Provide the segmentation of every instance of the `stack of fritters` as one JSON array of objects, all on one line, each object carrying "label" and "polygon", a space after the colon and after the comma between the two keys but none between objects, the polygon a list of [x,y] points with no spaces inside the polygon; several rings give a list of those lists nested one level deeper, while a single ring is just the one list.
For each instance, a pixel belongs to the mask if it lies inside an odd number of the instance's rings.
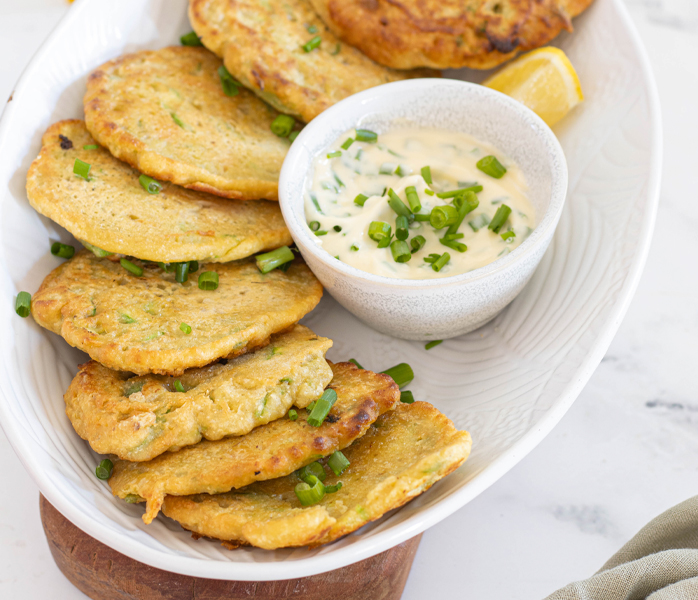
[{"label": "stack of fritters", "polygon": [[[300,257],[264,273],[253,255],[293,243],[276,202],[279,170],[290,141],[271,132],[279,113],[265,102],[307,120],[346,95],[382,82],[412,76],[389,71],[333,39],[306,2],[229,2],[192,0],[191,19],[208,47],[223,57],[240,82],[235,82],[218,57],[201,47],[175,47],[127,55],[103,65],[88,78],[84,120],[59,121],[48,129],[27,177],[27,194],[33,207],[69,231],[86,247],[49,274],[31,301],[34,320],[89,355],[64,396],[67,414],[78,434],[115,463],[109,483],[114,494],[130,502],[147,502],[143,520],[149,524],[161,510],[197,534],[218,538],[230,545],[250,544],[265,548],[323,544],[346,534],[426,490],[468,458],[471,438],[427,403],[400,404],[400,391],[389,375],[372,373],[349,363],[330,364],[324,356],[333,343],[297,323],[320,302],[322,287]],[[339,478],[330,472],[325,496],[310,505],[296,496],[297,471],[310,464],[321,481],[328,476],[327,460],[344,449],[349,463]],[[324,419],[308,418],[323,392],[337,398]],[[288,50],[321,28],[323,48]]]}]

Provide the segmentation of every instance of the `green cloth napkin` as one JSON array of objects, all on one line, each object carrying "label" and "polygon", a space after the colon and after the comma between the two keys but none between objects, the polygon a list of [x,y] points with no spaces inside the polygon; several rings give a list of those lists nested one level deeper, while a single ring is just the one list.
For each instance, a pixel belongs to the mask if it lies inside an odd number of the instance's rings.
[{"label": "green cloth napkin", "polygon": [[617,553],[594,575],[588,579],[570,584],[547,597],[547,600],[698,600],[698,495],[663,513],[648,524]]}]

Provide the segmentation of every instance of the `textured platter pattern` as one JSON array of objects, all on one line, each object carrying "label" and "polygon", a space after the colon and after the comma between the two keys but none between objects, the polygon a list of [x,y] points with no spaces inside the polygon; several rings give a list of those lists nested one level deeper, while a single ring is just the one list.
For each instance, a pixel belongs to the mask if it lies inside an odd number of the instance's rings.
[{"label": "textured platter pattern", "polygon": [[[555,237],[537,272],[518,299],[486,327],[425,352],[422,343],[395,340],[367,328],[327,296],[304,323],[336,341],[330,359],[357,358],[365,367],[379,370],[405,360],[415,367],[414,396],[431,402],[474,436],[473,455],[463,467],[412,503],[339,542],[316,550],[266,551],[241,549],[231,552],[214,543],[194,540],[174,523],[162,518],[146,528],[139,519],[142,509],[113,499],[107,485],[93,476],[97,457],[74,432],[65,415],[62,395],[85,356],[12,311],[17,290],[35,291],[46,274],[59,263],[50,253],[48,239],[71,241],[68,234],[31,210],[24,191],[25,175],[46,127],[57,119],[79,117],[86,76],[94,67],[124,52],[176,43],[179,34],[188,31],[185,0],[80,0],[34,58],[16,88],[0,123],[0,323],[1,424],[18,454],[48,500],[80,528],[130,557],[160,568],[196,576],[243,580],[266,580],[299,577],[337,568],[378,553],[415,535],[457,510],[498,479],[543,439],[570,406],[604,354],[636,288],[650,242],[658,196],[661,143],[658,103],[648,63],[620,0],[598,0],[576,23],[577,31],[558,40],[576,66],[588,100],[555,129],[567,155],[570,178],[568,199]],[[450,75],[468,79],[474,74],[462,72]]]}]

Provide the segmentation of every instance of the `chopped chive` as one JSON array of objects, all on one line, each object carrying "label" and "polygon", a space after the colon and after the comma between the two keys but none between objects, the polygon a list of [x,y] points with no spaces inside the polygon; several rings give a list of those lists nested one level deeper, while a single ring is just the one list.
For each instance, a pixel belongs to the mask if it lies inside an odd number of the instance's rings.
[{"label": "chopped chive", "polygon": [[320,214],[324,214],[322,210],[321,209],[316,196],[314,193],[310,193],[310,197],[313,204],[316,209]]},{"label": "chopped chive", "polygon": [[395,163],[391,163],[387,162],[386,163],[382,163],[380,167],[379,168],[379,174],[390,175],[394,174],[396,170],[397,167]]},{"label": "chopped chive", "polygon": [[215,271],[205,271],[200,274],[198,278],[198,285],[199,289],[211,291],[217,289],[219,285],[219,274]]},{"label": "chopped chive", "polygon": [[185,129],[185,125],[183,121],[173,112],[170,113],[172,119],[175,123],[177,125],[181,128]]},{"label": "chopped chive", "polygon": [[108,459],[105,459],[100,462],[96,468],[95,473],[97,477],[101,480],[107,480],[111,476],[113,469],[113,465],[112,461]]},{"label": "chopped chive", "polygon": [[418,251],[426,244],[426,240],[423,235],[418,235],[410,240],[410,244],[412,248],[413,253]]},{"label": "chopped chive", "polygon": [[298,419],[298,414],[296,410],[294,409],[290,409],[288,412],[288,416],[289,420],[294,421]]},{"label": "chopped chive", "polygon": [[310,482],[299,482],[295,487],[294,491],[302,506],[310,506],[318,503],[325,496],[325,488],[322,482],[316,477],[309,477]]},{"label": "chopped chive", "polygon": [[289,133],[288,139],[292,142],[297,138],[300,133],[300,131],[293,130],[290,134]]},{"label": "chopped chive", "polygon": [[509,243],[513,242],[516,235],[514,231],[508,231],[504,233],[502,233],[500,237],[508,243]]},{"label": "chopped chive", "polygon": [[294,259],[294,255],[291,249],[287,246],[282,246],[268,253],[260,254],[255,257],[257,267],[262,274],[267,273],[286,263],[288,263]]},{"label": "chopped chive", "polygon": [[239,84],[224,65],[221,65],[217,70],[224,94],[229,97],[233,97],[239,94]]},{"label": "chopped chive", "polygon": [[325,486],[325,493],[328,494],[336,493],[338,491],[342,488],[343,484],[340,480],[339,482],[335,483],[337,484]]},{"label": "chopped chive", "polygon": [[315,232],[315,235],[319,237],[319,236],[323,236],[328,234],[328,231],[324,230],[319,230]]},{"label": "chopped chive", "polygon": [[336,173],[333,173],[333,177],[340,187],[345,187],[345,185],[344,183],[339,177]]},{"label": "chopped chive", "polygon": [[57,256],[61,258],[69,259],[73,257],[75,253],[75,249],[72,245],[68,245],[58,242],[54,242],[51,246],[50,250],[52,255]]},{"label": "chopped chive", "polygon": [[389,200],[388,201],[389,206],[399,215],[407,217],[410,222],[414,221],[414,215],[411,211],[391,188],[388,191]]},{"label": "chopped chive", "polygon": [[353,144],[354,140],[354,139],[350,137],[340,146],[345,150],[347,150]]},{"label": "chopped chive", "polygon": [[364,369],[356,359],[351,358],[347,361],[353,364],[358,368],[363,370]]},{"label": "chopped chive", "polygon": [[433,263],[440,258],[440,254],[431,253],[428,257],[424,257],[424,261],[428,263]]},{"label": "chopped chive", "polygon": [[327,463],[336,476],[340,476],[350,465],[350,462],[341,451],[337,450],[330,457]]},{"label": "chopped chive", "polygon": [[461,196],[457,196],[454,200],[454,204],[458,211],[458,218],[454,223],[450,225],[446,235],[451,235],[456,233],[461,225],[466,215],[473,211],[473,210],[479,206],[479,200],[474,192],[469,191]]},{"label": "chopped chive", "polygon": [[317,221],[311,221],[308,225],[312,232],[313,231],[317,231],[320,227],[320,223]]},{"label": "chopped chive", "polygon": [[415,214],[414,216],[416,221],[421,222],[426,222],[430,221],[430,213],[428,214]]},{"label": "chopped chive", "polygon": [[309,25],[307,26],[306,27],[307,31],[312,34],[317,33],[317,26],[313,25]]},{"label": "chopped chive", "polygon": [[355,157],[355,160],[360,161],[361,159],[362,153],[363,155],[363,151],[360,147]]},{"label": "chopped chive", "polygon": [[279,137],[288,137],[290,134],[295,124],[295,119],[289,115],[279,114],[272,122],[270,127],[272,132]]},{"label": "chopped chive", "polygon": [[94,150],[99,149],[99,145],[95,144],[86,144],[88,145],[84,145],[83,148],[85,150]]},{"label": "chopped chive", "polygon": [[182,284],[187,282],[189,273],[189,262],[185,262],[181,263],[175,263],[175,278],[176,282]]},{"label": "chopped chive", "polygon": [[330,51],[330,54],[334,56],[338,54],[341,50],[341,44],[337,43],[334,49]]},{"label": "chopped chive", "polygon": [[415,402],[414,397],[412,392],[407,390],[405,391],[401,391],[400,400],[401,403],[411,404]]},{"label": "chopped chive", "polygon": [[480,185],[475,185],[470,187],[442,192],[436,194],[436,196],[443,199],[452,198],[463,195],[467,192],[479,193],[484,188]]},{"label": "chopped chive", "polygon": [[477,215],[474,219],[468,222],[468,224],[474,232],[478,232],[482,228],[487,226],[490,222],[489,218],[486,214],[482,213]]},{"label": "chopped chive", "polygon": [[358,251],[359,249],[359,248],[356,244],[352,244],[350,248],[350,251]]},{"label": "chopped chive", "polygon": [[449,240],[444,237],[439,240],[441,244],[452,249],[457,251],[461,253],[467,251],[467,245],[458,242],[454,240]]},{"label": "chopped chive", "polygon": [[377,142],[378,137],[377,133],[369,130],[363,129],[356,129],[356,135],[355,137],[356,141],[373,143]]},{"label": "chopped chive", "polygon": [[410,249],[406,242],[397,239],[390,244],[391,252],[394,260],[399,263],[403,263],[408,262],[411,258],[411,254]]},{"label": "chopped chive", "polygon": [[391,244],[392,240],[392,233],[391,235],[386,237],[379,242],[378,241],[377,248],[380,248],[378,249],[386,248]]},{"label": "chopped chive", "polygon": [[443,255],[432,264],[432,269],[437,272],[439,272],[450,260],[450,255],[446,251]]},{"label": "chopped chive", "polygon": [[425,345],[425,349],[428,350],[435,347],[439,345],[444,341],[442,340],[433,340],[435,341],[431,341],[426,344]]},{"label": "chopped chive", "polygon": [[405,188],[407,200],[411,209],[413,213],[418,213],[421,209],[421,203],[415,186],[409,186]]},{"label": "chopped chive", "polygon": [[409,223],[407,217],[401,215],[396,218],[396,226],[395,237],[400,241],[405,241],[409,236]]},{"label": "chopped chive", "polygon": [[199,267],[199,262],[195,260],[193,261],[189,261],[189,273],[194,273],[198,271]]},{"label": "chopped chive", "polygon": [[384,371],[381,373],[389,375],[400,388],[401,388],[409,384],[414,378],[414,374],[412,369],[408,363],[401,363]]},{"label": "chopped chive", "polygon": [[504,204],[499,206],[494,216],[488,226],[488,229],[498,234],[502,227],[505,223],[510,215],[512,211],[510,207]]},{"label": "chopped chive", "polygon": [[425,193],[430,196],[434,196],[435,194],[436,193],[432,190],[428,188],[425,188]]},{"label": "chopped chive", "polygon": [[299,469],[297,473],[298,477],[302,480],[307,482],[310,477],[315,477],[319,479],[324,482],[326,478],[326,473],[322,464],[317,461],[315,461]]},{"label": "chopped chive", "polygon": [[176,264],[177,263],[173,264],[159,262],[158,265],[164,272],[168,273],[174,271]]},{"label": "chopped chive", "polygon": [[307,418],[307,423],[314,427],[319,427],[326,418],[337,399],[337,393],[332,389],[326,389],[321,396]]},{"label": "chopped chive", "polygon": [[186,335],[187,335],[191,334],[192,330],[191,326],[190,326],[186,323],[182,322],[179,327],[182,332]]},{"label": "chopped chive", "polygon": [[312,412],[313,409],[317,403],[317,400],[313,400],[306,408],[306,409],[308,413]]},{"label": "chopped chive", "polygon": [[175,380],[174,383],[174,387],[176,391],[180,393],[184,393],[185,391],[185,389],[180,380]]},{"label": "chopped chive", "polygon": [[20,317],[25,318],[30,315],[31,298],[31,294],[24,291],[20,291],[17,295],[15,303],[15,311]]},{"label": "chopped chive", "polygon": [[431,170],[430,166],[426,166],[421,169],[421,174],[425,182],[430,185],[433,183],[432,178]]},{"label": "chopped chive", "polygon": [[451,234],[447,233],[444,237],[443,239],[446,241],[451,241],[458,240],[464,238],[464,234],[462,233],[455,233]]},{"label": "chopped chive", "polygon": [[120,263],[122,267],[135,276],[139,277],[143,275],[143,268],[126,259],[127,258],[121,258]]},{"label": "chopped chive", "polygon": [[457,221],[458,217],[458,211],[454,206],[448,205],[441,205],[433,208],[430,214],[430,223],[436,230],[449,226]]},{"label": "chopped chive", "polygon": [[405,165],[399,164],[395,172],[398,176],[404,177],[407,176],[411,174],[412,170],[409,166]]},{"label": "chopped chive", "polygon": [[309,41],[302,45],[303,50],[308,53],[317,48],[321,45],[322,40],[321,36],[315,36]]},{"label": "chopped chive", "polygon": [[378,221],[372,221],[369,225],[368,234],[369,238],[376,242],[380,242],[385,239],[390,237],[392,230],[391,226],[387,223]]},{"label": "chopped chive", "polygon": [[192,31],[180,37],[180,41],[181,45],[188,46],[201,46],[203,45],[198,35],[193,31]]},{"label": "chopped chive", "polygon": [[146,191],[150,194],[156,194],[160,192],[162,188],[162,186],[159,182],[152,178],[142,173],[139,177],[139,182],[142,187]]},{"label": "chopped chive", "polygon": [[476,164],[477,168],[488,175],[494,178],[499,179],[503,177],[507,170],[494,155],[490,155],[479,160]]},{"label": "chopped chive", "polygon": [[327,154],[327,158],[329,159],[334,158],[341,157],[342,153],[341,151],[335,151]]},{"label": "chopped chive", "polygon": [[87,181],[90,181],[89,174],[91,165],[81,160],[76,158],[74,164],[73,173],[81,177]]},{"label": "chopped chive", "polygon": [[355,197],[354,202],[354,204],[358,205],[363,207],[365,203],[368,198],[369,197],[363,194],[359,194]]},{"label": "chopped chive", "polygon": [[96,256],[100,258],[104,258],[104,257],[113,255],[113,253],[103,250],[84,241],[80,240],[82,245],[88,250],[92,252]]},{"label": "chopped chive", "polygon": [[136,319],[133,318],[127,314],[123,313],[125,314],[121,314],[120,321],[120,322],[124,324],[128,324],[137,323]]},{"label": "chopped chive", "polygon": [[342,230],[341,226],[337,225],[335,225],[334,227],[333,225],[333,230],[338,233],[342,231]]}]

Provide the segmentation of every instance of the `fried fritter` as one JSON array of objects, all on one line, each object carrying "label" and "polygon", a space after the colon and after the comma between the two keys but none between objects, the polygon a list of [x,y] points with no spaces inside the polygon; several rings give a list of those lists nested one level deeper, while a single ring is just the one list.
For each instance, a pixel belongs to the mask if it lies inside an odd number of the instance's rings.
[{"label": "fried fritter", "polygon": [[[118,263],[83,250],[48,275],[32,299],[31,312],[38,324],[62,336],[69,344],[89,353],[90,357],[109,368],[139,374],[153,373],[177,375],[189,368],[204,366],[220,358],[230,358],[267,344],[270,335],[290,327],[316,306],[322,295],[322,286],[300,258],[296,258],[286,273],[276,270],[261,274],[252,258],[223,264],[211,263],[200,266],[200,272],[215,271],[220,278],[217,290],[201,290],[197,284],[197,273],[191,275],[185,284],[176,283],[174,272],[167,273],[153,263],[142,263],[143,273],[140,277],[133,276]],[[189,334],[182,330],[182,323],[192,328]]]},{"label": "fried fritter", "polygon": [[379,418],[366,434],[343,451],[351,464],[339,478],[327,467],[325,485],[334,485],[340,480],[343,486],[337,492],[325,495],[318,504],[303,508],[293,490],[300,480],[296,474],[277,479],[255,483],[234,492],[214,495],[201,494],[183,497],[167,496],[162,508],[163,513],[198,535],[269,549],[325,544],[350,533],[421,494],[464,462],[470,453],[471,439],[467,432],[456,430],[451,421],[428,403],[418,402],[410,405],[403,404]]},{"label": "fried fritter", "polygon": [[[388,82],[410,78],[433,75],[433,72],[396,72],[376,64],[352,47],[341,43],[327,28],[313,10],[308,0],[190,0],[189,17],[192,25],[204,45],[224,60],[225,65],[233,76],[279,111],[296,116],[307,122],[338,101],[357,92]],[[305,52],[303,46],[317,37],[321,38],[320,46]]]},{"label": "fried fritter", "polygon": [[308,410],[299,410],[297,420],[283,418],[259,427],[244,436],[214,441],[203,441],[175,452],[167,452],[150,461],[135,463],[116,460],[113,473],[109,481],[113,494],[129,501],[147,501],[146,512],[143,517],[144,523],[150,523],[157,514],[166,495],[186,495],[200,493],[216,494],[245,486],[253,482],[282,477],[311,462],[346,447],[363,434],[380,415],[393,408],[399,400],[399,388],[389,376],[359,369],[350,363],[331,364],[334,375],[329,387],[337,392],[337,400],[325,421],[317,428],[307,424]]},{"label": "fried fritter", "polygon": [[[77,238],[106,251],[158,262],[182,262],[191,260],[225,262],[291,243],[292,239],[284,223],[278,203],[265,201],[244,202],[232,201],[165,183],[158,194],[149,194],[139,183],[139,172],[115,158],[104,148],[88,149],[96,143],[80,120],[67,120],[52,125],[43,136],[41,152],[31,165],[27,177],[27,194],[32,207],[68,230]],[[76,158],[90,165],[89,182],[73,173]]]},{"label": "fried fritter", "polygon": [[115,156],[150,176],[189,188],[235,199],[278,199],[278,178],[290,142],[271,133],[270,125],[278,113],[244,88],[239,88],[236,95],[229,97],[224,93],[218,71],[223,62],[204,48],[181,46],[129,54],[106,63],[90,75],[84,100],[86,125],[91,134]]},{"label": "fried fritter", "polygon": [[65,395],[66,411],[76,431],[98,453],[115,455],[128,461],[147,461],[167,451],[175,451],[198,442],[202,439],[217,440],[227,436],[241,436],[259,426],[282,417],[292,405],[303,408],[319,397],[332,378],[332,371],[324,357],[332,343],[329,339],[320,337],[301,325],[297,325],[288,332],[272,336],[268,346],[229,361],[185,371],[179,378],[151,375],[131,377],[127,374],[109,369],[94,361],[83,364]]},{"label": "fried fritter", "polygon": [[572,30],[572,19],[588,7],[592,0],[309,0],[327,25],[341,40],[356,47],[378,63],[397,69],[409,69],[417,67],[490,69],[513,57],[518,53],[542,46],[558,35],[562,29]]}]

